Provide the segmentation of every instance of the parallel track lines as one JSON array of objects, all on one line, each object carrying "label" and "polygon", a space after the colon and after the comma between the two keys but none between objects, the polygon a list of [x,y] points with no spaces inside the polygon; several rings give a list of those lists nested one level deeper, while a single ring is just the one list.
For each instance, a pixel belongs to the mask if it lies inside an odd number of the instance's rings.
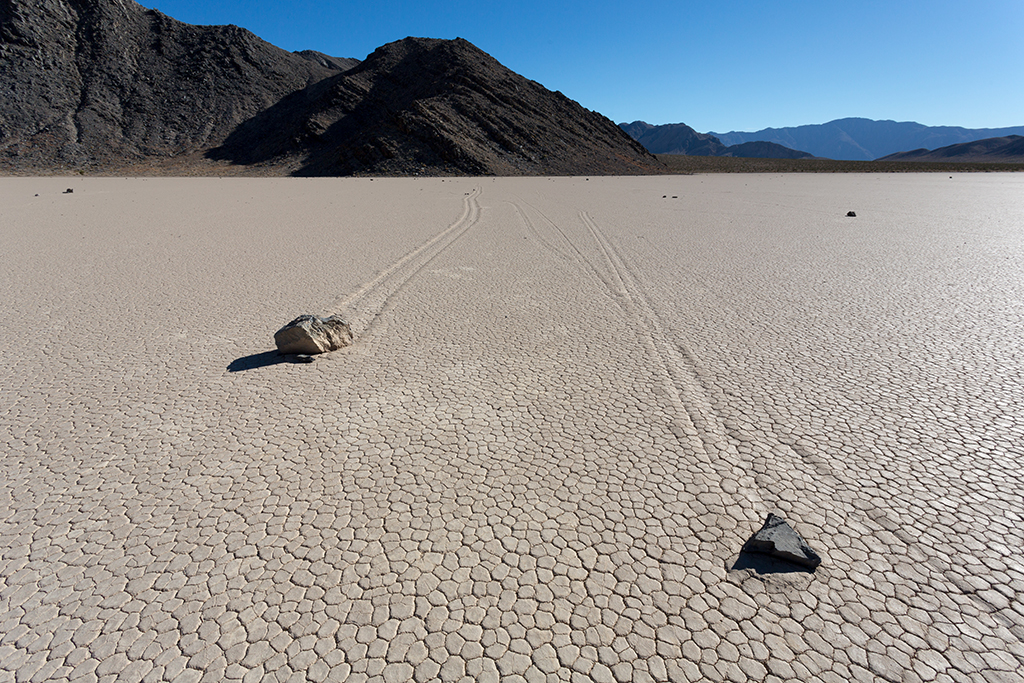
[{"label": "parallel track lines", "polygon": [[394,298],[432,261],[451,246],[479,221],[481,210],[477,200],[482,190],[478,187],[463,198],[464,209],[458,219],[443,231],[401,258],[353,293],[334,302],[329,309],[330,313],[346,314],[357,339],[368,336],[383,313],[394,305]]},{"label": "parallel track lines", "polygon": [[654,362],[661,377],[664,392],[675,416],[680,438],[686,438],[698,451],[704,453],[710,465],[723,474],[723,491],[742,497],[749,507],[762,513],[764,506],[752,478],[739,467],[740,457],[729,437],[727,428],[715,411],[713,403],[700,379],[698,365],[690,352],[670,338],[656,310],[644,292],[639,279],[590,215],[581,211],[579,217],[592,236],[602,254],[614,285],[611,290],[636,323],[638,337]]}]

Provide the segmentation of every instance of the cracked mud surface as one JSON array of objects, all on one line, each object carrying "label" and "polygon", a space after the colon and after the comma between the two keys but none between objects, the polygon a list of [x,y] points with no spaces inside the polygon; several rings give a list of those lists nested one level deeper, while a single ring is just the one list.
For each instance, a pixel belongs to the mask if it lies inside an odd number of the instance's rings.
[{"label": "cracked mud surface", "polygon": [[[0,181],[0,272],[3,363],[0,367],[0,680],[698,681],[1022,681],[1024,614],[1021,331],[1024,323],[1024,178],[992,176],[702,176],[659,178],[388,180],[215,180],[7,179]],[[303,312],[346,315],[357,342],[308,364],[280,363],[272,353],[274,329]],[[824,559],[815,573],[742,557],[739,549],[770,511],[784,516]]]}]

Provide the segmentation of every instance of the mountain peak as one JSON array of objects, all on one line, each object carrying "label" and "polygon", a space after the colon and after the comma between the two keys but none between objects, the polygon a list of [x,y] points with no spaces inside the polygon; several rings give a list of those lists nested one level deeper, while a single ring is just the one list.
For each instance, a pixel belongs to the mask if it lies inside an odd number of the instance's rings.
[{"label": "mountain peak", "polygon": [[414,173],[519,175],[550,174],[634,174],[660,171],[660,163],[610,121],[571,100],[509,70],[492,57],[464,39],[447,40],[410,37],[379,47],[355,68],[308,87],[239,127],[211,156],[243,164],[268,163],[288,159],[300,166],[298,173],[306,175],[344,175],[356,173],[403,175]]}]

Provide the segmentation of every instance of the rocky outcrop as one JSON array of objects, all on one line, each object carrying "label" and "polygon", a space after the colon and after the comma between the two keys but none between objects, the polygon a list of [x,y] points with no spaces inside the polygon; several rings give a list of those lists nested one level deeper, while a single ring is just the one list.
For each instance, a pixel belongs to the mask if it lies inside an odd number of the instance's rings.
[{"label": "rocky outcrop", "polygon": [[275,333],[274,337],[279,353],[311,355],[324,353],[342,348],[351,344],[353,339],[349,324],[338,316],[332,316],[324,318],[312,315],[302,315],[287,324]]}]

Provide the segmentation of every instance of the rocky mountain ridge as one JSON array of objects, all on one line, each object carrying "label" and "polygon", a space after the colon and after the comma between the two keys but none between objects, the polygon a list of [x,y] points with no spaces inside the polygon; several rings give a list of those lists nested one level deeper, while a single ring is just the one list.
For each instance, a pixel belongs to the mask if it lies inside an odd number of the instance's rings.
[{"label": "rocky mountain ridge", "polygon": [[620,127],[652,153],[657,154],[754,158],[788,159],[811,158],[810,154],[765,141],[753,141],[727,146],[712,134],[701,134],[689,126],[682,123],[659,125],[652,125],[642,121],[635,121],[631,123],[620,123]]},{"label": "rocky mountain ridge", "polygon": [[183,172],[193,172],[206,158],[237,165],[254,164],[266,174],[577,174],[661,172],[661,163],[604,117],[509,70],[466,41],[407,39],[380,48],[364,61],[334,58],[314,51],[286,52],[235,26],[190,26],[128,0],[0,0],[0,168],[14,172],[95,171],[180,158]]},{"label": "rocky mountain ridge", "polygon": [[660,163],[604,117],[567,98],[513,72],[465,40],[405,39],[380,47],[357,66],[296,93],[239,127],[211,156],[242,164],[261,164],[283,159],[298,160],[298,175],[399,174],[425,173],[496,175],[630,174],[660,171]]}]

